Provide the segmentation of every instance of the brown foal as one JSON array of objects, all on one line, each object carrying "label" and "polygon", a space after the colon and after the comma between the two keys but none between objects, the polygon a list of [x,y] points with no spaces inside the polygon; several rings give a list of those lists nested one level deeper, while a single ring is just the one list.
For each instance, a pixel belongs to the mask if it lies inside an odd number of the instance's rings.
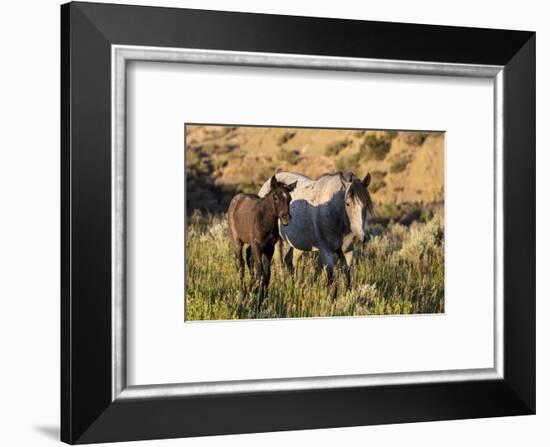
[{"label": "brown foal", "polygon": [[270,281],[271,261],[273,256],[275,245],[279,238],[278,220],[285,226],[289,223],[291,218],[289,210],[289,206],[291,199],[290,193],[295,189],[296,182],[289,185],[278,182],[274,175],[270,181],[270,191],[263,199],[254,194],[237,194],[232,200],[229,206],[228,213],[229,227],[233,243],[233,248],[237,261],[242,285],[245,290],[244,276],[245,268],[242,253],[243,244],[248,244],[251,250],[247,250],[247,262],[252,276],[251,285],[259,286],[260,291],[258,303],[259,308]]}]

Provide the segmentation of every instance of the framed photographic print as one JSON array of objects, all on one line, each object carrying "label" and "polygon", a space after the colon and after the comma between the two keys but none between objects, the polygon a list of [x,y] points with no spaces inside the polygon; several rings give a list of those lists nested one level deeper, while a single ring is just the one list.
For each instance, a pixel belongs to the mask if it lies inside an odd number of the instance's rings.
[{"label": "framed photographic print", "polygon": [[77,2],[61,6],[62,111],[61,184],[62,214],[61,438],[70,444],[529,414],[535,413],[535,34],[530,32],[86,3]]},{"label": "framed photographic print", "polygon": [[[444,307],[444,132],[395,131],[186,124],[186,256],[185,315],[187,321],[274,318],[284,318],[443,313]],[[259,289],[254,251],[256,244],[265,273],[263,289]],[[279,234],[276,242],[269,241],[273,230]],[[375,214],[373,197],[378,200]],[[239,267],[236,275],[234,259]]]}]

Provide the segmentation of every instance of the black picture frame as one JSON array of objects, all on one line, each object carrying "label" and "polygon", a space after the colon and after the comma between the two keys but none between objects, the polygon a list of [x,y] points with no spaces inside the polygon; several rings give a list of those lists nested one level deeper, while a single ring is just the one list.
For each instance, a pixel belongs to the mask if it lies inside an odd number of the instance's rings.
[{"label": "black picture frame", "polygon": [[[531,32],[240,13],[75,2],[61,6],[61,439],[70,444],[241,433],[533,414],[535,410],[535,33]],[[504,243],[504,379],[495,380],[255,393],[112,401],[111,247],[111,48],[113,44],[225,50],[450,63],[504,65],[503,193]]]}]

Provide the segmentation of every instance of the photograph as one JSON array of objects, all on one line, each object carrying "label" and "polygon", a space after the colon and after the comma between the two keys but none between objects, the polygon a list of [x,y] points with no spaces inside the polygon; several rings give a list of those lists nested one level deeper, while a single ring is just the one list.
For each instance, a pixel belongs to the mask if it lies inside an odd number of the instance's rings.
[{"label": "photograph", "polygon": [[185,321],[430,314],[445,313],[445,131],[320,128],[185,123],[185,298]]}]

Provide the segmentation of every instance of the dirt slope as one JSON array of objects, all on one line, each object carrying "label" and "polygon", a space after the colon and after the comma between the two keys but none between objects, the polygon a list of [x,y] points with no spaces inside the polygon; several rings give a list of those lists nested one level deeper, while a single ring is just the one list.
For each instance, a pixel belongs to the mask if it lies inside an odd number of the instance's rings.
[{"label": "dirt slope", "polygon": [[273,174],[282,170],[302,173],[315,178],[326,172],[349,170],[362,177],[369,171],[373,179],[370,190],[376,204],[421,203],[425,204],[442,202],[444,198],[444,133],[343,130],[330,130],[291,128],[238,127],[187,125],[186,129],[186,161],[188,206],[192,208],[223,210],[234,193],[239,191],[256,192],[259,186]]}]

